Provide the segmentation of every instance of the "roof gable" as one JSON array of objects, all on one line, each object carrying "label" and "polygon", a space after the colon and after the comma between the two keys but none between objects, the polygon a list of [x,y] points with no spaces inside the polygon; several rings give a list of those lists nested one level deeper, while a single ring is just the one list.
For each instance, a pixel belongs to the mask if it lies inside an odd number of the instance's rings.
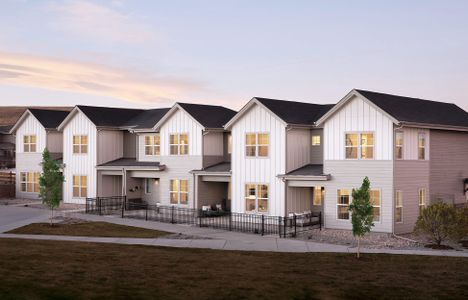
[{"label": "roof gable", "polygon": [[34,109],[30,108],[25,110],[25,111],[13,126],[11,127],[10,132],[11,133],[15,132],[18,128],[24,122],[28,116],[31,116],[37,120],[45,129],[54,130],[58,129],[59,126],[68,115],[69,111],[41,109]]}]

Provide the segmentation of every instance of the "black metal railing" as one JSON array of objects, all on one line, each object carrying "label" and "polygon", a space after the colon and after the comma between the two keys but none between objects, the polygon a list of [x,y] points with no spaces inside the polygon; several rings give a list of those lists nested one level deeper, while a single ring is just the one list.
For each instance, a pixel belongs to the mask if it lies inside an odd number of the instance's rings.
[{"label": "black metal railing", "polygon": [[149,221],[154,221],[177,224],[186,224],[209,228],[248,233],[252,233],[264,235],[278,235],[281,237],[295,237],[297,234],[317,227],[321,229],[322,219],[322,212],[288,216],[287,217],[275,216],[270,216],[262,214],[241,213],[237,213],[225,211],[206,211],[189,208],[184,208],[173,206],[155,205],[127,200],[125,196],[116,196],[112,197],[108,197],[86,198],[86,213],[104,215],[114,214],[119,215],[123,218],[131,218]]}]

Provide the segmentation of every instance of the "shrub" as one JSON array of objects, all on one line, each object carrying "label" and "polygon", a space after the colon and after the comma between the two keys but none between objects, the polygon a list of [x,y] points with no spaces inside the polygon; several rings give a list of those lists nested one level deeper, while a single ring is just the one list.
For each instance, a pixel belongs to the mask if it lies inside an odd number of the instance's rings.
[{"label": "shrub", "polygon": [[429,235],[431,239],[435,244],[439,245],[443,242],[454,237],[457,233],[458,214],[453,205],[442,202],[437,202],[423,209],[416,223],[415,230],[418,233],[423,233]]},{"label": "shrub", "polygon": [[457,225],[455,229],[453,234],[453,238],[457,240],[457,241],[462,239],[468,237],[468,204],[463,207],[458,209],[457,208],[456,221]]}]

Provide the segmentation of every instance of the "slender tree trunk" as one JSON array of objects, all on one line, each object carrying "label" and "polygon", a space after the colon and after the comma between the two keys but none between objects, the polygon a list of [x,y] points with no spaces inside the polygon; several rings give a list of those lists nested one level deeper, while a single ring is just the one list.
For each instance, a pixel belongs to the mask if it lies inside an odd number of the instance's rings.
[{"label": "slender tree trunk", "polygon": [[360,257],[360,241],[361,237],[359,236],[358,235],[358,240],[357,255],[358,260]]}]

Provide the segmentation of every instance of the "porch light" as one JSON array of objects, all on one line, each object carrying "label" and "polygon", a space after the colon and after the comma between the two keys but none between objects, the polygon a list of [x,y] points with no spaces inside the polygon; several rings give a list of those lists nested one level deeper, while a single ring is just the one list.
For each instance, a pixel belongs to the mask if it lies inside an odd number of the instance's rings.
[{"label": "porch light", "polygon": [[154,185],[159,185],[159,179],[155,179],[154,181]]}]

